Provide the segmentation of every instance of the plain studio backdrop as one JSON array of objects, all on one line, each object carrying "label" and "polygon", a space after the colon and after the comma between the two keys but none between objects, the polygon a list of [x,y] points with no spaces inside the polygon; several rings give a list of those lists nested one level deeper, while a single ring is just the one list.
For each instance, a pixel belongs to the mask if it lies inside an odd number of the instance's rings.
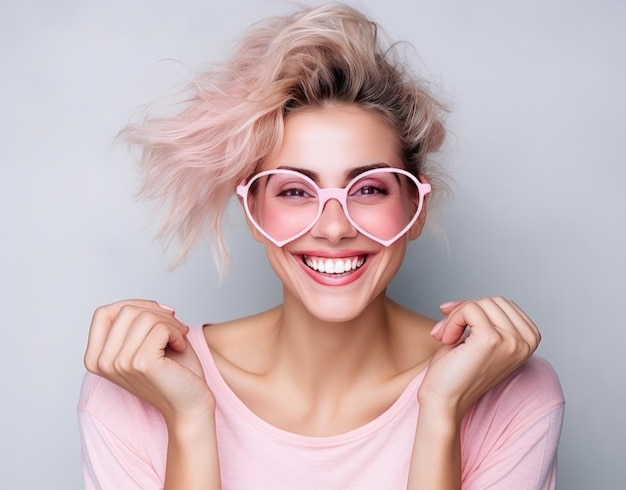
[{"label": "plain studio backdrop", "polygon": [[[451,106],[449,146],[441,158],[456,181],[454,198],[437,218],[447,236],[448,250],[430,233],[411,246],[404,268],[390,288],[390,295],[410,307],[437,317],[438,303],[499,293],[515,299],[541,327],[544,338],[540,351],[558,371],[568,404],[559,454],[559,489],[622,489],[626,476],[624,454],[626,399],[625,329],[626,173],[625,167],[626,105],[626,4],[618,0],[513,0],[509,1],[425,0],[365,0],[357,4],[379,21],[392,37],[412,43],[417,64]],[[290,8],[284,1],[143,0],[98,2],[29,0],[2,2],[0,9],[0,121],[2,293],[0,297],[3,329],[0,380],[0,489],[81,489],[80,448],[75,409],[83,373],[82,358],[92,311],[97,305],[128,297],[148,297],[176,307],[180,318],[191,324],[227,319],[270,307],[280,300],[279,285],[265,261],[261,247],[250,237],[237,206],[233,206],[227,230],[233,254],[233,270],[221,286],[207,249],[201,247],[188,262],[173,272],[165,270],[171,257],[154,240],[147,207],[133,199],[138,177],[126,149],[112,146],[113,136],[142,105],[187,80],[189,71],[227,55],[234,39],[255,19]]]}]

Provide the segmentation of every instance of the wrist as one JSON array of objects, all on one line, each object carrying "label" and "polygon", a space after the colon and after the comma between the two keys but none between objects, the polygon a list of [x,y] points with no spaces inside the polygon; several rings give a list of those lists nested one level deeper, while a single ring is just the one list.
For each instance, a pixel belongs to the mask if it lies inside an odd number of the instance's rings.
[{"label": "wrist", "polygon": [[214,432],[215,428],[215,411],[214,406],[208,406],[204,407],[196,407],[195,409],[183,412],[173,412],[164,416],[165,421],[170,438],[175,437],[182,440],[196,438],[208,432]]},{"label": "wrist", "polygon": [[196,413],[192,416],[182,415],[167,420],[168,438],[166,477],[164,489],[207,489],[216,490],[221,488],[218,450],[215,424],[214,411],[206,411],[201,414]]},{"label": "wrist", "polygon": [[429,432],[436,432],[442,437],[448,436],[453,438],[458,434],[463,416],[460,410],[456,407],[442,404],[426,403],[420,403],[419,410],[418,422],[427,427]]},{"label": "wrist", "polygon": [[463,406],[460,400],[457,399],[443,398],[435,396],[429,396],[418,394],[419,412],[419,416],[431,419],[443,427],[447,425],[459,425],[466,411]]}]

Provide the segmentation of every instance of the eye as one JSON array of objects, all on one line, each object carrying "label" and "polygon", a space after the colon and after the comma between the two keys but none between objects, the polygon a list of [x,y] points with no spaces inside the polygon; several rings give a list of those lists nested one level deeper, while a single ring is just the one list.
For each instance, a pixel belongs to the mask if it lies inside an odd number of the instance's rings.
[{"label": "eye", "polygon": [[290,197],[297,198],[312,197],[305,189],[296,187],[289,188],[283,189],[278,193],[278,196],[283,197]]},{"label": "eye", "polygon": [[276,196],[274,197],[293,200],[314,199],[317,197],[317,192],[309,183],[300,179],[286,178],[284,179],[276,179],[272,181],[271,190],[271,195]]},{"label": "eye", "polygon": [[389,187],[386,183],[379,181],[375,179],[365,179],[362,181],[360,181],[355,184],[350,191],[350,196],[384,196],[389,195]]},{"label": "eye", "polygon": [[357,191],[357,192],[363,195],[367,195],[382,194],[387,195],[388,193],[386,189],[381,186],[369,185],[361,187]]}]

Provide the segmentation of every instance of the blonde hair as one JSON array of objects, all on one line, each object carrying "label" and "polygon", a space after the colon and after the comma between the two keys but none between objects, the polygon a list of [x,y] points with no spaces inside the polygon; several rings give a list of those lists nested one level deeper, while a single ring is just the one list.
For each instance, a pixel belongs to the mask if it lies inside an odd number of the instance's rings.
[{"label": "blonde hair", "polygon": [[221,233],[224,212],[237,184],[254,173],[264,158],[281,144],[284,115],[303,109],[331,104],[353,104],[375,111],[396,131],[407,169],[417,175],[424,175],[430,180],[436,195],[439,184],[436,170],[429,168],[428,155],[441,147],[445,134],[441,118],[443,108],[428,91],[424,82],[411,73],[391,46],[383,42],[376,24],[353,8],[340,3],[314,8],[304,7],[288,15],[268,18],[250,27],[244,34],[230,58],[196,75],[183,92],[183,106],[175,114],[161,117],[149,116],[141,123],[128,125],[121,133],[122,138],[141,149],[142,182],[140,195],[157,201],[166,211],[165,220],[160,232],[160,238],[180,237],[180,249],[175,264],[182,262],[205,235],[210,237],[214,257],[221,272],[229,255]]}]

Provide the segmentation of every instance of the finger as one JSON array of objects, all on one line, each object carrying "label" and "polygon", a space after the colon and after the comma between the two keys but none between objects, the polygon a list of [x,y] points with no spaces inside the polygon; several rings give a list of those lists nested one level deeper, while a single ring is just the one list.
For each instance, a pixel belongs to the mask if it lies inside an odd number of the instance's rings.
[{"label": "finger", "polygon": [[181,343],[185,345],[180,352],[187,347],[187,341],[184,335],[177,329],[164,323],[157,323],[152,325],[147,335],[144,336],[141,344],[134,354],[132,361],[133,369],[140,372],[146,373],[153,363],[161,361],[166,357],[166,350],[169,345],[176,344],[181,350]]},{"label": "finger", "polygon": [[171,317],[174,313],[172,309],[165,309],[156,302],[148,300],[125,300],[97,308],[92,319],[87,347],[85,355],[85,366],[92,372],[98,372],[98,364],[104,351],[110,355],[118,350],[121,345],[126,334],[127,326],[140,311],[154,311]]},{"label": "finger", "polygon": [[440,304],[439,307],[440,311],[445,315],[446,315],[452,311],[453,309],[461,304],[467,300],[452,300],[454,301],[450,301]]},{"label": "finger", "polygon": [[[469,336],[471,328],[472,340],[481,340],[487,343],[492,344],[507,339],[514,341],[524,341],[529,340],[522,336],[507,313],[493,298],[482,298],[478,300],[465,301],[449,314],[446,320],[446,326],[440,334],[443,343],[448,344],[459,342]],[[516,321],[520,320],[515,312]]]},{"label": "finger", "polygon": [[138,325],[142,325],[150,322],[153,324],[159,320],[160,316],[152,310],[148,310],[143,307],[139,307],[132,304],[124,304],[119,308],[117,316],[112,319],[108,319],[110,324],[106,338],[101,350],[98,362],[99,368],[108,371],[117,358],[122,347],[127,340],[128,333],[138,328]]},{"label": "finger", "polygon": [[480,300],[480,303],[490,317],[495,327],[515,337],[519,337],[530,346],[534,349],[539,340],[539,331],[532,321],[526,315],[521,313],[520,307],[514,307],[510,301],[501,296],[495,296]]},{"label": "finger", "polygon": [[510,302],[502,296],[483,298],[477,301],[475,305],[482,309],[489,321],[482,323],[473,324],[473,338],[469,338],[469,343],[477,340],[491,343],[495,341],[492,345],[500,344],[511,357],[528,358],[536,349],[537,343],[533,328],[526,321],[524,317],[520,316],[516,309],[511,307]]},{"label": "finger", "polygon": [[110,328],[119,311],[117,303],[98,307],[94,312],[91,323],[90,328],[87,346],[84,358],[84,363],[87,369],[94,373],[98,373],[98,369],[97,364],[109,334]]},{"label": "finger", "polygon": [[484,311],[474,301],[464,301],[451,311],[446,318],[442,319],[442,324],[438,329],[434,337],[446,345],[452,345],[461,341],[466,333],[467,327],[470,326],[489,323],[489,320]]},{"label": "finger", "polygon": [[95,310],[92,319],[88,344],[88,350],[91,346],[96,352],[101,350],[97,347],[102,347],[108,335],[109,328],[123,307],[129,305],[141,307],[149,309],[155,309],[160,307],[157,302],[146,300],[125,300],[99,307]]},{"label": "finger", "polygon": [[537,326],[519,306],[514,302],[500,296],[496,296],[491,298],[508,317],[510,320],[513,326],[527,343],[535,348],[536,348],[541,340],[541,335]]},{"label": "finger", "polygon": [[132,370],[135,357],[144,344],[145,340],[151,333],[157,324],[159,328],[164,327],[169,330],[169,336],[163,345],[157,347],[152,354],[155,359],[161,356],[170,343],[174,346],[173,350],[177,351],[187,349],[187,344],[184,340],[184,336],[189,329],[185,326],[180,324],[175,318],[151,311],[142,310],[135,318],[130,326],[127,330],[122,342],[119,346],[117,353],[113,347],[110,352],[103,352],[101,364],[107,365],[112,364],[115,370],[119,373],[124,373]]}]

